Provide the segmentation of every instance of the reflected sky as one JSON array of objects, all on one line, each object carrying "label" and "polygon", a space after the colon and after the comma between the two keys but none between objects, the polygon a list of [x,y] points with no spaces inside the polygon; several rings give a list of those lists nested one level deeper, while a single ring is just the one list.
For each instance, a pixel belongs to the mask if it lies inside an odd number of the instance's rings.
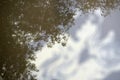
[{"label": "reflected sky", "polygon": [[10,0],[4,1],[6,0],[1,0],[0,3],[0,61],[0,78],[3,78],[5,80],[36,80],[35,77],[38,80],[96,80],[113,79],[114,75],[119,75],[120,63],[119,64],[120,58],[119,59],[120,54],[119,48],[120,46],[120,40],[119,36],[120,36],[119,30],[120,22],[119,24],[120,18],[120,11],[117,9],[120,9],[120,0]]},{"label": "reflected sky", "polygon": [[117,71],[112,72],[105,77],[104,80],[119,80],[120,78],[120,71],[119,70]]},{"label": "reflected sky", "polygon": [[109,15],[105,17],[101,16],[101,10],[99,9],[92,14],[88,14],[81,16],[79,11],[78,11],[74,17],[75,21],[74,25],[69,29],[70,36],[67,43],[65,47],[61,46],[60,44],[56,44],[51,48],[49,48],[45,45],[41,51],[38,51],[36,52],[37,58],[35,62],[35,63],[40,71],[37,74],[37,79],[40,80],[119,80],[119,72],[118,73],[114,73],[115,70],[120,70],[120,54],[119,47],[120,47],[119,43],[119,39],[120,35],[119,30],[120,22],[119,24],[120,18],[120,11],[118,10],[113,10],[110,15]]}]

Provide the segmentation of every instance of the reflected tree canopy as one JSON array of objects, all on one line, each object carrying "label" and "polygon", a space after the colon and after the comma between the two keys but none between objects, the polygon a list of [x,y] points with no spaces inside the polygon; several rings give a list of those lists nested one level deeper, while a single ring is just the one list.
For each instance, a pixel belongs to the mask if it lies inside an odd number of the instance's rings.
[{"label": "reflected tree canopy", "polygon": [[[1,75],[4,80],[31,80],[35,79],[34,75],[31,74],[31,71],[36,71],[35,65],[29,62],[35,59],[33,52],[39,49],[37,48],[41,48],[43,43],[40,42],[51,42],[47,44],[50,47],[55,41],[60,43],[60,42],[62,38],[65,40],[66,40],[66,38],[64,34],[67,30],[71,23],[72,23],[73,19],[72,17],[74,13],[72,9],[70,9],[70,6],[73,4],[69,1],[43,0],[28,0],[30,1],[24,0],[10,0],[6,1],[1,1],[0,4],[0,11],[1,9],[0,16],[0,41],[0,77]],[[64,36],[59,36],[62,35]]]},{"label": "reflected tree canopy", "polygon": [[35,76],[30,73],[33,71],[37,71],[34,64],[30,62],[30,61],[35,59],[34,52],[35,51],[40,49],[43,47],[44,43],[47,43],[49,48],[50,47],[56,43],[61,43],[64,47],[66,43],[68,35],[66,35],[68,30],[74,22],[73,15],[75,14],[76,8],[79,8],[79,10],[85,13],[96,10],[98,8],[100,8],[105,15],[107,10],[107,13],[111,10],[118,7],[120,5],[120,1],[118,0],[75,0],[77,1],[71,0],[22,0],[3,0],[1,1],[0,2],[0,51],[0,77],[1,75],[4,80],[34,80]]},{"label": "reflected tree canopy", "polygon": [[95,11],[93,10],[100,9],[102,11],[101,15],[106,16],[112,11],[110,10],[113,10],[117,8],[120,8],[119,4],[120,6],[120,0],[77,0],[77,6],[79,9],[80,10],[84,13],[93,12]]}]

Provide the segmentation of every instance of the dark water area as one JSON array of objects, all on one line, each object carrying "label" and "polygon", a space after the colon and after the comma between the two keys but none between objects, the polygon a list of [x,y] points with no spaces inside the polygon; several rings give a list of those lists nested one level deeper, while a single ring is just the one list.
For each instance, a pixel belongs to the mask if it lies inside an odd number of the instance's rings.
[{"label": "dark water area", "polygon": [[[115,29],[116,35],[117,37],[114,45],[105,45],[108,46],[115,47],[116,51],[115,53],[119,54],[120,52],[117,50],[120,45],[119,44],[120,36],[119,29],[120,25],[119,23],[120,17],[119,13],[120,5],[120,1],[118,0],[3,0],[1,1],[0,2],[0,79],[7,80],[72,80],[81,80],[77,78],[71,78],[71,79],[58,70],[53,71],[53,74],[58,73],[58,75],[53,75],[56,77],[50,77],[52,76],[48,75],[50,72],[45,71],[40,67],[41,63],[39,63],[40,59],[42,62],[42,57],[48,56],[53,53],[56,53],[55,48],[57,50],[58,46],[54,46],[57,44],[62,47],[58,49],[58,53],[60,53],[70,53],[61,49],[63,48],[65,49],[69,51],[74,47],[76,52],[77,52],[77,47],[75,46],[77,42],[79,42],[79,38],[77,38],[76,33],[77,32],[81,32],[78,34],[82,34],[80,38],[80,40],[84,42],[86,38],[85,37],[90,34],[86,32],[92,31],[92,27],[86,31],[87,29],[86,27],[84,32],[81,27],[83,23],[87,20],[89,20],[89,15],[94,15],[94,19],[91,18],[92,22],[93,23],[99,25],[99,21],[97,22],[98,19],[102,20],[104,18],[103,24],[100,25],[104,27],[102,27],[97,31],[102,31],[102,36],[100,36],[99,40],[105,39],[104,38],[105,36],[109,30],[114,29]],[[90,56],[89,52],[91,51],[87,48],[80,52],[82,56],[77,55],[81,57],[78,62],[83,64],[92,57],[96,59],[97,57],[94,55]],[[46,66],[45,69],[49,71],[49,66],[52,65],[56,65],[51,63],[53,63],[60,59],[61,59],[61,54],[55,54],[52,59],[44,58],[47,60],[41,64],[44,64],[41,66]],[[66,66],[71,64],[72,58],[71,58],[70,62],[69,59],[68,54],[64,55],[66,62],[68,58],[68,61],[67,63],[62,62],[61,65],[64,65],[64,67],[60,66],[58,68],[62,70],[63,68],[67,68]],[[116,59],[112,61],[103,57],[102,59],[108,62],[108,63],[112,63],[119,62],[119,58]],[[66,46],[70,44],[69,43],[70,38],[72,38],[76,43],[74,43],[70,46]],[[38,55],[44,53],[42,54],[47,53],[41,57],[38,58]],[[85,78],[80,78],[83,80],[90,80],[86,78]],[[98,59],[98,63],[102,64],[102,62]],[[69,54],[71,57],[75,55],[76,54]],[[113,14],[114,18],[110,18]],[[88,22],[88,26],[92,25]],[[103,66],[108,66],[108,64],[107,64]],[[114,64],[110,66],[114,66],[116,64]],[[41,70],[44,73],[40,73]],[[97,79],[89,79],[91,80],[95,80]],[[103,40],[103,45],[105,43]],[[81,28],[81,31],[78,30]],[[103,47],[102,47],[102,48],[107,49]],[[85,45],[87,44],[82,44]],[[53,51],[48,51],[51,50]]]}]

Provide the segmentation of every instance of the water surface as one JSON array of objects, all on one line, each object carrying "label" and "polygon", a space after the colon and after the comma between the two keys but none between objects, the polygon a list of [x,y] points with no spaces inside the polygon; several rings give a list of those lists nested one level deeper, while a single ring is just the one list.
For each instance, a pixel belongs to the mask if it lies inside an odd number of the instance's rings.
[{"label": "water surface", "polygon": [[120,80],[119,74],[120,66],[120,53],[119,49],[120,45],[120,35],[119,30],[120,22],[119,24],[120,18],[120,13],[119,9],[120,1],[118,0],[65,0],[67,1],[61,0],[30,0],[29,1],[23,0],[16,1],[12,0],[6,1],[0,1],[0,11],[1,9],[0,16],[0,77],[4,80],[36,80],[34,79],[41,80]]}]

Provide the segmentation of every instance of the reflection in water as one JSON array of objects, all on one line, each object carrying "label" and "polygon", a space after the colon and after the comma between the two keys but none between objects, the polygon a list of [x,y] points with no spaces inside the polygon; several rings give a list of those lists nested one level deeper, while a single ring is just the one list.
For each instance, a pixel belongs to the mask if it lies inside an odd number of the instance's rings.
[{"label": "reflection in water", "polygon": [[83,50],[80,55],[79,60],[79,64],[83,63],[89,59],[90,57],[89,53],[88,48],[87,48]]},{"label": "reflection in water", "polygon": [[117,72],[112,72],[111,74],[107,75],[107,77],[103,80],[120,80],[120,71],[115,71]]},{"label": "reflection in water", "polygon": [[[35,56],[34,51],[40,50],[43,46],[47,44],[48,47],[52,47],[55,43],[61,43],[63,47],[64,46],[65,46],[68,39],[69,34],[68,33],[69,28],[73,25],[74,21],[74,17],[73,17],[78,9],[80,12],[87,13],[93,11],[99,8],[102,12],[102,14],[107,15],[112,9],[117,8],[120,3],[120,1],[118,0],[75,0],[77,1],[71,0],[33,0],[28,0],[30,1],[24,0],[19,0],[13,1],[15,0],[7,0],[9,1],[2,0],[4,1],[0,1],[0,11],[1,9],[0,16],[0,65],[0,76],[5,80],[34,80],[36,76],[32,74],[33,71],[37,71],[34,63],[32,63],[32,60],[35,60]],[[56,59],[50,59],[47,64],[44,64],[44,66],[49,65],[60,57],[54,58]],[[61,80],[63,80],[66,79],[59,76]],[[71,61],[68,63],[65,64],[67,65],[72,62]],[[62,74],[58,72],[58,74],[62,76]],[[84,35],[83,39],[86,36]],[[59,67],[62,68],[63,70],[63,67]],[[53,75],[56,76],[58,75]]]},{"label": "reflection in water", "polygon": [[32,60],[34,60],[35,57],[33,53],[35,53],[33,51],[37,50],[42,47],[44,42],[49,42],[48,44],[49,48],[51,46],[56,42],[60,43],[62,38],[62,45],[65,45],[65,41],[67,40],[66,35],[64,35],[64,33],[70,26],[73,20],[72,15],[73,17],[74,11],[71,7],[73,5],[71,1],[59,1],[53,0],[55,1],[47,0],[34,0],[36,1],[30,0],[29,1],[23,0],[18,0],[16,1],[10,0],[6,1],[1,1],[0,4],[0,9],[2,10],[0,13],[0,27],[1,25],[0,34],[0,76],[1,76],[6,80],[19,80],[17,79],[24,80],[30,80],[34,79],[34,77],[31,73],[31,71],[35,71],[35,65],[29,62]]},{"label": "reflection in water", "polygon": [[102,12],[103,17],[104,16],[108,15],[111,11],[112,10],[118,8],[119,4],[120,6],[120,1],[118,0],[77,0],[78,4],[78,7],[81,11],[82,10],[83,13],[90,12],[95,12],[93,11],[99,8],[100,8]]}]

